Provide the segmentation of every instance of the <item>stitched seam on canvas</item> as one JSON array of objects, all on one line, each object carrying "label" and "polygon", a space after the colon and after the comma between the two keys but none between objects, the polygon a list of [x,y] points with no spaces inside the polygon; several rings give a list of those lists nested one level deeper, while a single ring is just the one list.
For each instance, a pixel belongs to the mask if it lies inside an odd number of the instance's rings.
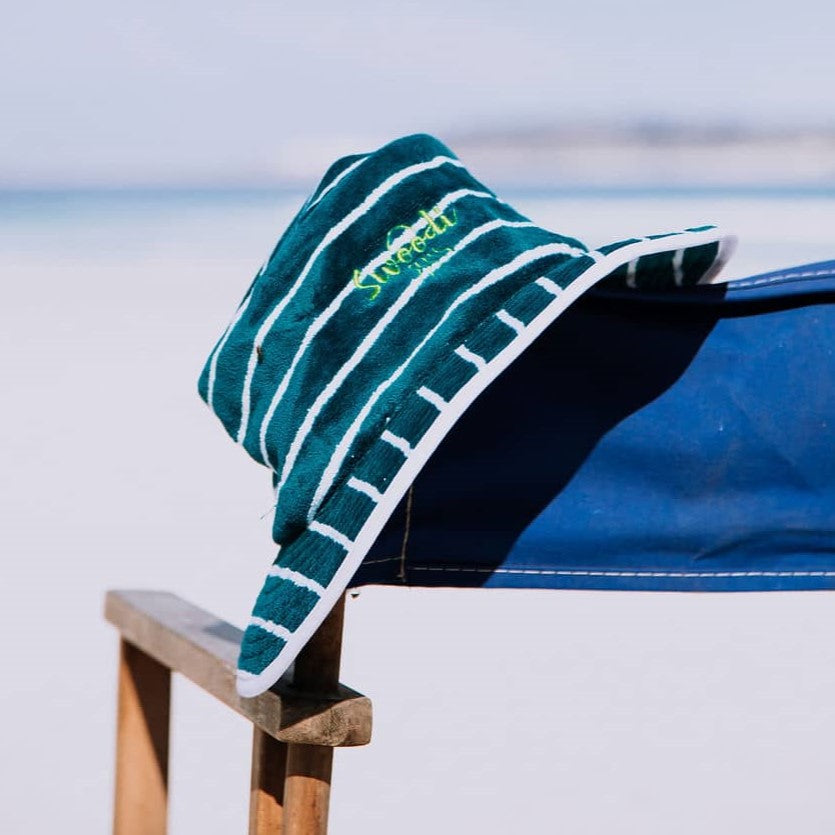
[{"label": "stitched seam on canvas", "polygon": [[795,280],[799,279],[835,276],[835,270],[821,270],[817,271],[808,271],[782,274],[754,280],[740,280],[729,282],[729,287],[734,288],[742,287],[744,288],[768,284],[778,284],[782,281],[787,280]]},{"label": "stitched seam on canvas", "polygon": [[397,578],[404,582],[406,581],[406,554],[411,525],[414,488],[413,483],[408,490],[406,501],[404,533],[400,556],[400,566]]},{"label": "stitched seam on canvas", "polygon": [[435,571],[457,573],[485,573],[560,576],[592,576],[615,577],[660,578],[737,578],[760,577],[835,577],[835,571],[781,571],[693,572],[649,571],[564,570],[550,569],[507,569],[487,567],[463,567],[410,565],[411,569],[419,571]]}]

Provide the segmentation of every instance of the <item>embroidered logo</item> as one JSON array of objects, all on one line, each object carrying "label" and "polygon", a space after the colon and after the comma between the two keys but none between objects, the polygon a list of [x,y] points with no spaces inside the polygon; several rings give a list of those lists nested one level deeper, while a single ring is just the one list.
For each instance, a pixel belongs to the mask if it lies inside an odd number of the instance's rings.
[{"label": "embroidered logo", "polygon": [[[369,292],[369,300],[376,299],[381,289],[391,278],[410,273],[416,279],[443,255],[451,251],[451,247],[441,247],[435,242],[458,223],[457,212],[453,207],[441,212],[437,206],[427,211],[419,210],[420,219],[412,226],[401,224],[390,229],[386,237],[386,250],[371,263],[378,263],[384,258],[379,268],[372,270],[368,268],[354,270],[353,283],[357,289]],[[413,227],[420,227],[422,232]]]}]

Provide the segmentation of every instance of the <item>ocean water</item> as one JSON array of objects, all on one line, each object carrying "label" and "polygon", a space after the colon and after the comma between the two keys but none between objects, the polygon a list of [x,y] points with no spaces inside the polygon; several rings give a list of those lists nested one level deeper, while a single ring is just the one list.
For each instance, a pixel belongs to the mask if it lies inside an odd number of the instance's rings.
[{"label": "ocean water", "polygon": [[[203,193],[23,194],[0,196],[2,446],[0,619],[5,670],[0,696],[0,832],[105,833],[110,826],[117,638],[101,618],[102,595],[110,586],[168,589],[242,625],[274,551],[269,537],[270,481],[227,437],[196,395],[196,380],[203,361],[266,254],[304,196],[250,192]],[[835,769],[835,602],[825,593],[718,595],[368,588],[349,600],[342,679],[375,700],[375,737],[370,747],[336,752],[331,830],[338,833],[568,832],[572,833],[825,833],[835,829],[829,786]],[[835,196],[717,192],[694,193],[579,193],[505,195],[535,221],[593,244],[708,222],[720,223],[741,236],[728,277],[835,257]],[[242,832],[246,824],[250,733],[248,724],[184,681],[175,680],[172,732],[171,832]],[[516,627],[498,629],[511,609]]]}]

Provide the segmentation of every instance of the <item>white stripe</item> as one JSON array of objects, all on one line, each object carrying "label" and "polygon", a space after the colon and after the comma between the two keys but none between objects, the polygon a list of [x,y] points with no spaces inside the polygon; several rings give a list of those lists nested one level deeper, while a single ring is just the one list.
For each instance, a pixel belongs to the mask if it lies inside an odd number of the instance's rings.
[{"label": "white stripe", "polygon": [[352,476],[348,479],[347,486],[350,488],[365,495],[377,503],[383,500],[383,495],[374,485]]},{"label": "white stripe", "polygon": [[[351,357],[340,369],[318,396],[307,412],[290,445],[282,467],[276,493],[278,497],[294,466],[303,444],[311,430],[315,421],[325,406],[352,371],[357,367],[385,329],[417,292],[423,281],[467,246],[482,236],[498,228],[505,227],[518,228],[535,226],[530,222],[520,222],[500,220],[494,220],[477,227],[462,238],[454,248],[425,270],[416,278],[411,280],[408,286],[364,338]],[[566,248],[565,244],[554,244],[563,253]]]},{"label": "white stripe", "polygon": [[684,280],[683,267],[683,261],[685,252],[683,248],[675,252],[672,263],[674,274],[674,281],[677,286],[682,286]]},{"label": "white stripe", "polygon": [[[225,346],[231,332],[238,323],[245,312],[250,302],[252,293],[251,290],[239,307],[233,319],[228,325],[221,339],[215,349],[210,359],[207,387],[207,402],[210,408],[213,408],[213,396],[216,377],[218,359],[221,352]],[[260,271],[259,276],[262,272],[267,262],[265,262]]]},{"label": "white stripe", "polygon": [[413,449],[407,440],[394,434],[387,430],[384,430],[380,436],[381,440],[389,444],[402,452],[405,457],[409,457],[413,450]]},{"label": "white stripe", "polygon": [[241,422],[235,437],[238,443],[242,443],[247,431],[251,406],[250,399],[250,389],[257,361],[257,348],[262,342],[280,315],[293,298],[322,252],[356,221],[364,215],[387,193],[406,179],[419,173],[447,164],[461,167],[462,163],[458,160],[447,156],[437,156],[431,160],[404,168],[389,177],[377,187],[353,210],[329,230],[312,253],[296,280],[260,326],[253,341],[253,345],[248,363],[242,392],[241,409]]},{"label": "white stripe", "polygon": [[525,324],[520,320],[512,316],[506,310],[502,309],[495,314],[500,321],[512,329],[518,334],[522,334],[525,329]]},{"label": "white stripe", "polygon": [[483,371],[487,365],[487,361],[482,357],[469,350],[464,345],[460,345],[453,352],[466,361],[474,365],[479,371]]},{"label": "white stripe", "polygon": [[631,288],[636,288],[636,274],[639,258],[636,258],[628,263],[627,270],[626,285]]},{"label": "white stripe", "polygon": [[563,288],[557,283],[546,277],[540,277],[534,282],[556,297],[563,292]]},{"label": "white stripe", "polygon": [[368,155],[357,160],[341,172],[328,186],[324,188],[316,198],[306,207],[305,211],[309,211],[348,175],[360,165],[368,159]]},{"label": "white stripe", "polygon": [[292,638],[292,632],[285,627],[272,621],[253,615],[250,619],[250,624],[256,626],[269,633],[287,642]]},{"label": "white stripe", "polygon": [[[437,332],[457,308],[476,295],[530,263],[552,255],[565,253],[568,245],[555,243],[538,246],[522,253],[511,261],[490,271],[477,282],[457,297],[433,328],[425,336],[401,366],[386,380],[378,386],[358,414],[334,451],[321,479],[308,512],[308,520],[312,519],[324,497],[330,489],[355,438],[374,405],[382,395],[401,375],[424,346]],[[460,356],[463,345],[455,350]]]},{"label": "white stripe", "polygon": [[323,524],[317,521],[312,521],[309,525],[309,529],[337,543],[347,551],[351,549],[354,543],[342,533],[329,525]]},{"label": "white stripe", "polygon": [[267,448],[267,433],[276,410],[289,385],[292,376],[302,357],[315,337],[335,313],[354,288],[351,281],[331,302],[328,306],[312,323],[299,346],[294,357],[274,393],[269,406],[261,423],[259,434],[259,441],[262,458],[264,463],[272,467]]},{"label": "white stripe", "polygon": [[[291,379],[302,357],[313,340],[355,289],[353,278],[312,323],[305,334],[288,368],[276,389],[260,426],[259,441],[263,462],[272,467],[267,448],[267,433],[276,410],[287,390]],[[374,259],[361,270],[361,276],[377,268],[390,258],[390,251],[399,248],[412,240],[415,234],[428,225],[428,220],[421,218],[392,242],[392,246]],[[458,200],[468,196],[472,196],[496,199],[492,194],[467,189],[463,189],[448,194],[434,207],[442,211]]]},{"label": "white stripe", "polygon": [[423,385],[415,392],[423,399],[433,405],[437,410],[442,411],[449,403],[437,393]]},{"label": "white stripe", "polygon": [[273,565],[268,572],[268,576],[278,577],[291,582],[295,585],[309,590],[321,597],[325,592],[325,588],[317,582],[303,574],[283,566]]}]

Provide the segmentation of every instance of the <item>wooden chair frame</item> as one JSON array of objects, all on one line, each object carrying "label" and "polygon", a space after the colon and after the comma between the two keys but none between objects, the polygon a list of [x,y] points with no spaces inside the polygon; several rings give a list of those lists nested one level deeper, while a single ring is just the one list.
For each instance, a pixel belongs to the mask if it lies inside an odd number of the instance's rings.
[{"label": "wooden chair frame", "polygon": [[372,718],[371,700],[338,682],[344,612],[344,595],[297,658],[293,667],[272,690],[253,699],[242,699],[235,691],[235,668],[241,630],[170,593],[153,591],[109,591],[105,600],[105,618],[120,631],[114,823],[114,835],[164,835],[167,831],[168,768],[171,672],[179,672],[253,723],[249,835],[326,835],[333,752],[334,747],[364,745],[370,741]]}]

